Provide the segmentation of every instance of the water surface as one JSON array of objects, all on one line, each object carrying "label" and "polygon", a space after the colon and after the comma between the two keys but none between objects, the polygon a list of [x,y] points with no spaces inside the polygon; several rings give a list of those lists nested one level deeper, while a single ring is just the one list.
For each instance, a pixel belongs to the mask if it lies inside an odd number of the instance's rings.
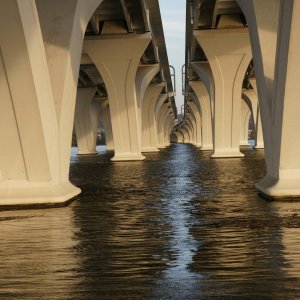
[{"label": "water surface", "polygon": [[77,200],[67,207],[37,210],[0,211],[0,299],[7,299],[296,299],[300,297],[300,203],[284,201],[268,202],[259,197],[253,184],[265,174],[263,151],[245,150],[246,158],[213,160],[209,159],[209,152],[201,152],[190,145],[173,145],[159,153],[149,154],[144,162],[126,162],[112,163],[108,160],[113,154],[99,147],[99,156],[76,157],[76,148],[72,151],[70,175],[73,183],[82,188],[83,192]]}]

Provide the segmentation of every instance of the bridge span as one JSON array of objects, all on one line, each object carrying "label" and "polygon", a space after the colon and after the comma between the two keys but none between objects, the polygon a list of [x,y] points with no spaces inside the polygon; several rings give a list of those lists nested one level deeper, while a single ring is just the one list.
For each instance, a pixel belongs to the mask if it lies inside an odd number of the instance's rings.
[{"label": "bridge span", "polygon": [[203,150],[212,150],[211,158],[230,158],[243,157],[239,146],[248,145],[249,120],[255,137],[255,148],[264,148],[266,163],[266,176],[255,185],[264,196],[273,198],[300,197],[300,142],[298,134],[300,128],[299,105],[300,87],[296,80],[300,62],[300,45],[298,41],[300,5],[299,1],[211,0],[187,0],[186,5],[186,50],[183,91],[185,102],[184,119],[173,128],[173,135],[178,141],[191,143]]},{"label": "bridge span", "polygon": [[80,193],[80,189],[69,182],[70,149],[73,131],[76,135],[79,156],[96,154],[97,127],[100,121],[103,125],[106,133],[107,149],[115,151],[111,161],[133,161],[145,159],[144,153],[155,152],[170,145],[170,136],[178,142],[192,143],[201,151],[211,151],[211,158],[243,158],[240,147],[248,144],[249,128],[254,136],[255,148],[265,150],[266,176],[255,185],[261,193],[270,198],[300,197],[300,157],[298,133],[300,129],[299,106],[300,87],[296,76],[300,65],[300,45],[298,40],[300,5],[299,1],[287,0],[276,1],[272,0],[186,0],[186,48],[183,89],[185,99],[183,116],[178,121],[173,83],[167,53],[158,0],[50,0],[1,0],[0,8],[0,205],[15,205],[65,203]]},{"label": "bridge span", "polygon": [[144,160],[143,152],[159,151],[158,148],[169,146],[169,135],[177,116],[172,81],[166,49],[158,1],[132,0],[74,0],[70,1],[18,0],[5,0],[0,2],[0,71],[1,77],[0,96],[0,205],[62,203],[79,194],[81,190],[69,182],[70,147],[74,123],[79,155],[96,153],[96,137],[99,120],[103,123],[106,132],[108,148],[114,151],[113,161]]}]

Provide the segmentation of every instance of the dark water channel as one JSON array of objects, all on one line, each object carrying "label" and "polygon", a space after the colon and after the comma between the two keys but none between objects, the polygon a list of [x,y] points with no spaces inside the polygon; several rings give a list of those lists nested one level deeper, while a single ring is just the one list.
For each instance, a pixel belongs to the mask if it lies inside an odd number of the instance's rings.
[{"label": "dark water channel", "polygon": [[148,155],[145,162],[109,163],[110,155],[99,148],[101,154],[96,157],[82,157],[72,156],[71,169],[71,180],[84,191],[82,195],[68,207],[37,210],[0,211],[0,299],[7,299],[296,299],[300,298],[300,202],[290,202],[286,201],[268,202],[258,196],[253,184],[264,175],[263,152],[245,149],[246,159],[209,160],[209,153],[203,153],[189,145],[174,145],[159,153]]}]

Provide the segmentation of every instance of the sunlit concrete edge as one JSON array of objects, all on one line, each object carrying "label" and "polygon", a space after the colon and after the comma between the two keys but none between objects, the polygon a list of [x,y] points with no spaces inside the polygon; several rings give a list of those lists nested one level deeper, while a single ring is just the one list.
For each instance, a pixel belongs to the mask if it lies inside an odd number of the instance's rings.
[{"label": "sunlit concrete edge", "polygon": [[78,150],[77,155],[87,156],[90,155],[95,156],[93,155],[98,155],[98,152],[97,151],[93,152],[83,151],[79,151]]},{"label": "sunlit concrete edge", "polygon": [[283,178],[278,179],[276,178],[272,178],[267,175],[262,180],[255,184],[255,186],[263,197],[269,200],[279,200],[300,199],[300,183],[299,178],[294,178],[296,177],[290,176]]},{"label": "sunlit concrete edge", "polygon": [[111,160],[112,162],[125,161],[138,161],[145,160],[145,156],[142,155],[138,153],[122,153],[120,154],[115,154],[115,155]]},{"label": "sunlit concrete edge", "polygon": [[244,154],[240,153],[242,152],[236,151],[217,151],[217,152],[215,151],[211,156],[211,158],[215,159],[222,158],[240,158],[244,157]]},{"label": "sunlit concrete edge", "polygon": [[146,153],[159,152],[159,149],[154,147],[144,147],[146,148],[142,148],[142,153]]},{"label": "sunlit concrete edge", "polygon": [[55,186],[39,187],[32,187],[28,188],[24,187],[20,188],[16,188],[0,189],[0,207],[13,206],[24,206],[47,205],[53,205],[57,204],[62,205],[67,203],[73,200],[73,198],[77,196],[81,193],[81,189],[73,185],[69,182],[66,182]]}]

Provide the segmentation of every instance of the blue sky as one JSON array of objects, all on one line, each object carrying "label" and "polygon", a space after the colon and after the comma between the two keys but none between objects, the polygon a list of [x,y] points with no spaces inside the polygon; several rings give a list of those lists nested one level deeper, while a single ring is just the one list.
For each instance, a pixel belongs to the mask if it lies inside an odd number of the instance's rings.
[{"label": "blue sky", "polygon": [[185,61],[185,17],[186,1],[182,0],[159,0],[160,7],[165,37],[167,49],[168,54],[169,64],[174,66],[176,70],[176,87],[177,91],[175,96],[178,112],[180,114],[180,108],[183,103],[183,98],[181,90],[182,89],[181,74],[181,68]]}]

